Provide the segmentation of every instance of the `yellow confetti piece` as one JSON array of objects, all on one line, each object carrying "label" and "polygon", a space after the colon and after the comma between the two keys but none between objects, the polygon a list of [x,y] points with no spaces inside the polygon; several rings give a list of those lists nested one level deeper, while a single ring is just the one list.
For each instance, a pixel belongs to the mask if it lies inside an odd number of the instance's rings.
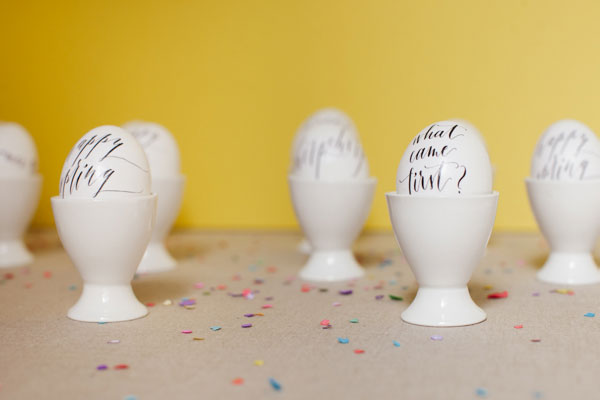
[{"label": "yellow confetti piece", "polygon": [[264,361],[262,360],[255,360],[254,363],[255,366],[262,366],[264,365]]},{"label": "yellow confetti piece", "polygon": [[568,294],[569,292],[569,290],[567,289],[556,289],[556,292],[560,294]]},{"label": "yellow confetti piece", "polygon": [[489,290],[493,289],[493,286],[491,285],[486,285],[482,288],[485,290]]},{"label": "yellow confetti piece", "polygon": [[168,306],[172,305],[172,301],[168,299],[164,301],[163,304],[163,305]]},{"label": "yellow confetti piece", "polygon": [[184,308],[190,310],[194,310],[196,307],[195,306],[187,305],[185,306],[184,307]]},{"label": "yellow confetti piece", "polygon": [[206,339],[199,337],[198,337],[194,337],[193,340],[196,341],[201,341]]}]

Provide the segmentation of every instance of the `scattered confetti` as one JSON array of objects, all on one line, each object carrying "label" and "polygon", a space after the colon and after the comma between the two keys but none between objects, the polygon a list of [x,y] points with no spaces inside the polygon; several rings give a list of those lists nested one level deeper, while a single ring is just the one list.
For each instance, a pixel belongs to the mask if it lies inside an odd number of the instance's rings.
[{"label": "scattered confetti", "polygon": [[502,291],[504,292],[498,292],[492,293],[487,296],[488,299],[496,299],[507,298],[508,296],[508,292],[506,291]]},{"label": "scattered confetti", "polygon": [[274,306],[270,304],[266,304],[261,307],[263,309],[269,309],[273,307]]},{"label": "scattered confetti", "polygon": [[183,298],[179,303],[180,306],[189,306],[194,305],[196,304],[196,300],[192,298]]},{"label": "scattered confetti", "polygon": [[221,284],[217,286],[217,289],[220,290],[224,290],[228,287],[226,286],[227,285]]},{"label": "scattered confetti", "polygon": [[541,341],[541,339],[531,339],[531,342],[536,343],[542,342]]},{"label": "scattered confetti", "polygon": [[205,286],[206,285],[202,282],[197,282],[194,284],[194,288],[199,289],[203,289]]},{"label": "scattered confetti", "polygon": [[270,266],[266,268],[267,272],[269,273],[273,273],[277,272],[277,267],[273,266]]},{"label": "scattered confetti", "polygon": [[328,292],[328,288],[321,288],[320,287],[319,292],[324,293]]},{"label": "scattered confetti", "polygon": [[118,364],[114,366],[114,369],[119,370],[124,370],[129,368],[130,367],[126,364]]},{"label": "scattered confetti", "polygon": [[248,328],[252,327],[252,324],[250,323],[246,323],[248,324],[242,324],[241,327],[244,328]]},{"label": "scattered confetti", "polygon": [[192,332],[192,330],[182,330],[181,333],[184,334],[191,334]]},{"label": "scattered confetti", "polygon": [[532,296],[537,297],[541,296],[540,295],[540,293],[538,292],[534,292],[533,291]]},{"label": "scattered confetti", "polygon": [[566,289],[556,289],[549,291],[552,293],[564,294],[569,295],[573,295],[576,293],[572,290]]},{"label": "scattered confetti", "polygon": [[344,338],[338,337],[337,339],[339,343],[344,344],[345,344],[349,343],[349,339],[348,338]]},{"label": "scattered confetti", "polygon": [[341,306],[341,303],[339,302],[335,302],[331,304],[333,305],[332,306],[336,307]]},{"label": "scattered confetti", "polygon": [[353,292],[354,291],[350,289],[348,290],[340,290],[339,293],[341,295],[351,295]]},{"label": "scattered confetti", "polygon": [[374,299],[378,300],[382,300],[384,297],[384,295],[378,295],[374,297],[376,298]]},{"label": "scattered confetti", "polygon": [[354,352],[356,354],[361,354],[365,353],[365,350],[361,349],[355,349]]},{"label": "scattered confetti", "polygon": [[172,301],[168,299],[164,301],[163,304],[163,305],[168,306],[172,305]]},{"label": "scattered confetti", "polygon": [[389,297],[391,300],[398,301],[403,301],[403,298],[399,296],[393,295],[390,294]]},{"label": "scattered confetti", "polygon": [[109,367],[105,364],[101,364],[97,366],[96,369],[100,371],[105,370],[109,369],[107,368]]},{"label": "scattered confetti", "polygon": [[219,326],[213,326],[209,328],[213,331],[216,331],[221,330],[221,327]]},{"label": "scattered confetti", "polygon": [[77,286],[75,285],[71,285],[68,287],[68,291],[69,290],[73,291],[77,289]]},{"label": "scattered confetti", "polygon": [[519,325],[515,325],[514,328],[517,329],[522,329],[523,327],[523,325],[521,324]]},{"label": "scattered confetti", "polygon": [[202,341],[206,339],[199,337],[198,337],[193,337],[193,340],[196,341]]},{"label": "scattered confetti", "polygon": [[322,320],[320,323],[320,325],[325,326],[329,326],[330,324],[330,320],[326,319]]},{"label": "scattered confetti", "polygon": [[124,400],[138,400],[138,397],[134,395],[129,395],[124,397]]},{"label": "scattered confetti", "polygon": [[349,322],[352,323],[357,323],[360,321],[356,318],[352,318],[354,319],[350,319]]},{"label": "scattered confetti", "polygon": [[238,385],[238,386],[243,384],[244,383],[244,379],[239,377],[232,380],[232,382],[233,385]]},{"label": "scattered confetti", "polygon": [[585,317],[595,317],[595,313],[587,312],[589,313],[584,314]]},{"label": "scattered confetti", "polygon": [[120,343],[120,340],[118,339],[112,339],[114,340],[110,340],[106,343],[109,344],[116,344]]},{"label": "scattered confetti", "polygon": [[44,278],[51,278],[52,276],[52,272],[50,271],[44,271],[43,274]]},{"label": "scattered confetti", "polygon": [[400,342],[399,342],[395,340],[393,340],[393,344],[395,347],[399,347],[401,346]]},{"label": "scattered confetti", "polygon": [[443,340],[443,337],[440,335],[434,335],[430,337],[430,339],[435,341],[439,341]]},{"label": "scattered confetti", "polygon": [[310,285],[307,284],[303,284],[301,287],[301,292],[305,292],[305,293],[310,291],[311,290]]},{"label": "scattered confetti", "polygon": [[244,314],[244,317],[250,318],[255,316],[255,314],[250,313],[248,314]]},{"label": "scattered confetti", "polygon": [[283,388],[282,387],[280,383],[273,378],[269,378],[269,382],[271,386],[272,386],[274,390],[279,391]]},{"label": "scattered confetti", "polygon": [[259,359],[257,360],[255,360],[253,364],[256,366],[262,366],[264,365],[264,361]]},{"label": "scattered confetti", "polygon": [[480,388],[482,387],[478,388],[477,388],[475,392],[477,396],[482,397],[487,397],[488,393],[488,391],[484,388]]},{"label": "scattered confetti", "polygon": [[14,278],[14,274],[12,273],[6,273],[5,272],[4,277],[6,280],[10,280]]},{"label": "scattered confetti", "polygon": [[492,290],[493,288],[493,286],[491,285],[486,285],[482,288],[485,290]]}]

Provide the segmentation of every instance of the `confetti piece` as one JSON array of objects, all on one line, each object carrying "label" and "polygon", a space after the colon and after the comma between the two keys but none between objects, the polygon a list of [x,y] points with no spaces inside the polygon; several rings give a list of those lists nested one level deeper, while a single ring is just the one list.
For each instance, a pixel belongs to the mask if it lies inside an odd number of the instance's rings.
[{"label": "confetti piece", "polygon": [[493,286],[489,285],[486,285],[482,288],[485,290],[489,290],[493,289]]},{"label": "confetti piece", "polygon": [[126,364],[118,364],[114,366],[114,369],[119,370],[124,370],[129,368],[130,367]]},{"label": "confetti piece", "polygon": [[194,288],[199,289],[203,289],[205,286],[206,285],[202,282],[197,282],[194,284]]},{"label": "confetti piece", "polygon": [[110,340],[106,343],[109,344],[116,344],[120,343],[120,340],[116,339],[112,339],[114,340]]},{"label": "confetti piece", "polygon": [[337,307],[341,306],[341,303],[337,302],[335,302],[331,304],[333,305],[331,306]]},{"label": "confetti piece", "polygon": [[5,273],[4,276],[5,279],[8,280],[14,279],[14,274],[12,273]]},{"label": "confetti piece", "polygon": [[194,305],[196,304],[196,300],[192,298],[183,298],[178,304],[181,306],[189,306]]},{"label": "confetti piece", "polygon": [[534,292],[533,291],[532,296],[537,297],[541,296],[540,295],[540,293],[538,292]]},{"label": "confetti piece", "polygon": [[357,323],[360,321],[356,318],[352,318],[354,319],[350,319],[349,322],[352,323]]},{"label": "confetti piece", "polygon": [[384,297],[384,295],[378,295],[374,297],[376,298],[374,299],[378,300],[382,300]]},{"label": "confetti piece", "polygon": [[228,287],[226,286],[227,285],[221,284],[217,286],[217,289],[220,290],[224,290]]},{"label": "confetti piece", "polygon": [[244,328],[248,328],[252,327],[252,324],[250,323],[246,324],[242,324],[241,327]]},{"label": "confetti piece", "polygon": [[138,400],[138,397],[134,395],[129,395],[125,397],[124,396],[124,400]]},{"label": "confetti piece", "polygon": [[398,301],[403,301],[403,298],[399,296],[391,295],[390,293],[389,297],[391,300]]},{"label": "confetti piece", "polygon": [[188,310],[193,310],[197,307],[190,305],[185,305],[184,308]]},{"label": "confetti piece", "polygon": [[531,342],[536,343],[542,342],[541,341],[541,339],[531,339]]},{"label": "confetti piece", "polygon": [[149,302],[145,304],[147,307],[154,307],[155,305],[155,303],[151,302]]},{"label": "confetti piece", "polygon": [[24,287],[28,289],[32,287],[33,285],[32,283],[28,282],[29,283],[25,283]]},{"label": "confetti piece", "polygon": [[165,300],[163,303],[163,305],[168,306],[172,305],[172,301],[170,300]]},{"label": "confetti piece", "polygon": [[73,291],[77,289],[77,286],[75,285],[71,285],[68,287],[68,291],[69,290]]},{"label": "confetti piece", "polygon": [[264,365],[264,361],[259,359],[260,360],[255,360],[253,364],[256,366],[262,366]]},{"label": "confetti piece", "polygon": [[221,327],[219,326],[213,326],[209,328],[213,331],[216,331],[221,330]]},{"label": "confetti piece", "polygon": [[328,288],[319,288],[319,292],[324,293],[328,292]]},{"label": "confetti piece", "polygon": [[514,328],[517,329],[522,329],[523,327],[523,325],[521,324],[519,325],[515,325]]},{"label": "confetti piece", "polygon": [[443,337],[439,335],[434,335],[430,337],[430,339],[435,341],[439,341],[443,340]]},{"label": "confetti piece", "polygon": [[304,292],[305,293],[310,291],[311,290],[310,285],[306,284],[303,284],[301,287],[301,292]]},{"label": "confetti piece", "polygon": [[337,339],[339,343],[344,344],[345,344],[349,343],[349,339],[348,338],[344,338],[338,337]]},{"label": "confetti piece", "polygon": [[552,293],[564,294],[569,295],[573,295],[576,293],[573,291],[568,289],[564,289],[564,288],[562,289],[556,289],[549,291]]},{"label": "confetti piece", "polygon": [[322,320],[320,323],[320,325],[325,326],[331,325],[330,324],[330,320],[326,319]]},{"label": "confetti piece", "polygon": [[398,341],[394,340],[393,343],[394,346],[396,347],[400,347],[401,345]]},{"label": "confetti piece", "polygon": [[51,278],[52,276],[52,272],[50,271],[44,271],[43,274],[44,278]]},{"label": "confetti piece", "polygon": [[277,391],[280,391],[282,388],[281,384],[273,378],[269,378],[269,382],[273,389]]},{"label": "confetti piece", "polygon": [[488,393],[488,391],[484,388],[477,388],[475,392],[477,396],[482,397],[487,397]]},{"label": "confetti piece", "polygon": [[589,313],[584,314],[585,317],[595,317],[595,313],[587,312]]},{"label": "confetti piece", "polygon": [[105,364],[101,364],[96,367],[96,369],[100,371],[105,370],[109,369],[107,368],[109,367]]},{"label": "confetti piece", "polygon": [[508,292],[506,291],[502,291],[504,292],[498,292],[492,293],[487,296],[488,299],[496,299],[507,298],[508,296]]},{"label": "confetti piece", "polygon": [[243,384],[244,383],[244,379],[239,377],[232,380],[232,382],[233,385],[238,385],[238,386]]},{"label": "confetti piece", "polygon": [[266,304],[261,307],[263,309],[269,309],[273,307],[274,306],[270,304]]},{"label": "confetti piece", "polygon": [[361,349],[355,349],[354,352],[356,354],[361,354],[365,353],[365,350]]},{"label": "confetti piece", "polygon": [[339,293],[341,295],[351,295],[353,292],[353,290],[349,289],[351,290],[340,290]]},{"label": "confetti piece", "polygon": [[277,267],[273,266],[270,266],[266,268],[267,272],[269,273],[273,273],[277,272]]},{"label": "confetti piece", "polygon": [[206,339],[199,337],[198,337],[194,337],[193,340],[196,341],[202,341]]},{"label": "confetti piece", "polygon": [[249,313],[251,314],[244,314],[244,317],[249,317],[247,318],[253,317],[256,315],[254,314]]},{"label": "confetti piece", "polygon": [[258,316],[264,316],[264,314],[260,313],[256,313],[253,315]]},{"label": "confetti piece", "polygon": [[105,321],[99,321],[98,324],[104,325],[102,324],[107,324],[107,322]]},{"label": "confetti piece", "polygon": [[192,332],[192,330],[182,330],[181,333],[184,334],[191,334]]}]

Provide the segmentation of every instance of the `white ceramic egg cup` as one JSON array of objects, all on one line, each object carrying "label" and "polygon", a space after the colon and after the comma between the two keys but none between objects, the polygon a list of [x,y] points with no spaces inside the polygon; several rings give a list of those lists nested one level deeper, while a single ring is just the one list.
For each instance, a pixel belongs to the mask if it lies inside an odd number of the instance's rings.
[{"label": "white ceramic egg cup", "polygon": [[419,286],[415,299],[401,316],[404,321],[415,325],[446,327],[470,325],[485,321],[486,313],[474,303],[470,296],[467,285],[474,270],[483,256],[494,224],[498,197],[497,192],[487,195],[465,195],[458,197],[426,197],[403,195],[392,192],[386,194],[390,217],[396,238],[415,276]]},{"label": "white ceramic egg cup", "polygon": [[544,265],[537,273],[538,280],[549,283],[574,285],[600,283],[600,272],[593,258],[592,253],[600,231],[600,180],[578,181],[554,181],[542,180],[527,178],[526,184],[531,207],[539,227],[551,248],[550,256]]},{"label": "white ceramic egg cup", "polygon": [[53,197],[51,200],[58,233],[63,245],[82,277],[84,285],[81,296],[75,305],[68,311],[68,317],[75,320],[89,322],[114,322],[130,320],[145,316],[148,311],[137,299],[131,287],[131,282],[152,234],[156,208],[156,194],[150,195],[98,200],[90,199]]},{"label": "white ceramic egg cup", "polygon": [[310,258],[298,275],[303,279],[313,281],[328,282],[348,280],[364,276],[364,270],[357,262],[351,250],[352,244],[359,234],[365,222],[370,210],[377,179],[371,178],[362,180],[344,181],[320,181],[301,179],[290,176],[289,181],[291,196],[295,212],[301,226],[312,248]]},{"label": "white ceramic egg cup", "polygon": [[303,254],[310,254],[312,250],[310,244],[306,238],[303,238],[300,242],[297,247],[298,251]]},{"label": "white ceramic egg cup", "polygon": [[177,262],[169,253],[165,245],[165,240],[175,221],[180,210],[185,180],[185,176],[181,175],[173,178],[152,177],[152,191],[157,194],[158,198],[156,217],[156,221],[150,242],[147,247],[139,266],[138,265],[137,273],[155,273],[162,272],[174,269],[177,264]]},{"label": "white ceramic egg cup", "polygon": [[23,266],[33,262],[33,256],[27,249],[23,241],[24,234],[37,208],[39,200],[42,180],[41,175],[36,174],[31,176],[21,177],[0,177],[0,268],[9,268]]}]

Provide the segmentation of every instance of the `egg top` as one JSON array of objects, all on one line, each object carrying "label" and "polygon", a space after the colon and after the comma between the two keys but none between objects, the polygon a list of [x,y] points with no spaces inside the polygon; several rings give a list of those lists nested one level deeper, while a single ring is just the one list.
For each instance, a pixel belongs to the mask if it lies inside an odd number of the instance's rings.
[{"label": "egg top", "polygon": [[61,175],[59,191],[61,198],[107,199],[131,196],[149,195],[151,186],[149,165],[143,149],[133,135],[121,128],[107,125],[93,129],[84,135],[71,150],[64,164]]},{"label": "egg top", "polygon": [[472,131],[482,142],[487,152],[487,145],[484,137],[480,131],[475,125],[468,121],[464,119],[452,119],[451,121],[464,127]]},{"label": "egg top", "polygon": [[368,164],[362,146],[352,125],[327,122],[310,124],[298,139],[294,147],[293,161],[290,173],[294,177],[306,179],[336,181],[369,178]]},{"label": "egg top", "polygon": [[145,151],[150,167],[151,173],[153,177],[173,177],[180,175],[180,155],[178,146],[176,141],[172,134],[164,127],[157,123],[141,121],[132,121],[123,125],[123,128],[132,134],[139,142]]},{"label": "egg top", "polygon": [[5,177],[18,177],[29,176],[36,173],[38,168],[38,156],[34,140],[26,130],[19,124],[12,122],[0,122],[0,176]]},{"label": "egg top", "polygon": [[457,196],[468,194],[488,194],[492,192],[492,170],[488,154],[480,138],[471,129],[454,121],[441,121],[428,126],[416,135],[404,153],[398,168],[396,186],[398,194],[425,196],[438,196],[442,197]]},{"label": "egg top", "polygon": [[537,179],[563,181],[573,181],[595,179],[600,179],[600,142],[591,129],[581,122],[574,120],[560,120],[547,128],[538,141],[533,156],[531,166],[531,177]]}]

